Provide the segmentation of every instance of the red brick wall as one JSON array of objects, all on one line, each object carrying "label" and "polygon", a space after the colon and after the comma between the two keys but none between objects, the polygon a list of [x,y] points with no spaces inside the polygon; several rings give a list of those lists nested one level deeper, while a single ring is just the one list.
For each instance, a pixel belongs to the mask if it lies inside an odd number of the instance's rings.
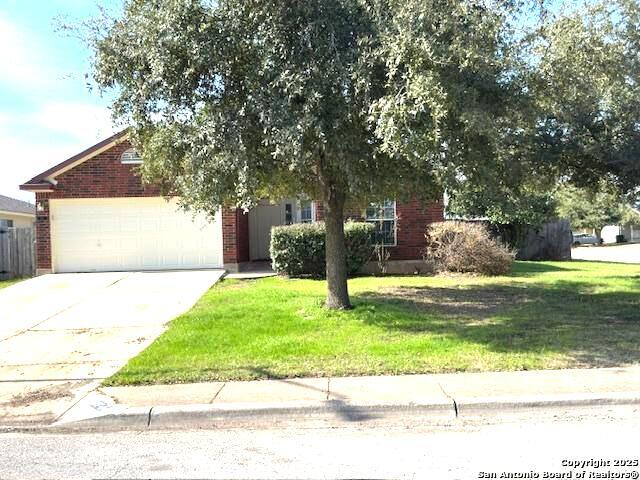
[{"label": "red brick wall", "polygon": [[389,249],[392,260],[403,260],[420,259],[426,244],[425,235],[426,229],[428,224],[444,220],[442,202],[436,202],[425,205],[416,199],[405,203],[399,202],[396,203],[397,227],[397,246]]},{"label": "red brick wall", "polygon": [[[122,164],[120,160],[121,154],[131,146],[128,142],[123,142],[58,176],[54,192],[36,193],[36,200],[43,209],[36,216],[37,269],[51,269],[51,247],[49,217],[49,199],[74,198],[101,198],[120,197],[157,196],[161,194],[157,187],[143,185],[140,176],[136,173],[137,165]],[[396,247],[390,247],[391,259],[398,260],[421,258],[425,242],[424,235],[427,224],[443,220],[443,210],[441,202],[429,204],[423,207],[417,200],[404,203],[397,202],[398,227]],[[249,232],[248,215],[241,210],[226,208],[222,211],[223,233],[223,255],[224,263],[239,263],[249,261]],[[357,209],[348,209],[344,217],[362,219],[362,213]],[[324,209],[321,202],[316,202],[316,220],[324,219]]]},{"label": "red brick wall", "polygon": [[151,196],[159,196],[160,192],[157,187],[143,185],[140,177],[136,171],[139,165],[122,164],[120,158],[122,153],[130,147],[129,142],[123,142],[56,177],[57,184],[50,198],[99,198],[122,197]]},{"label": "red brick wall", "polygon": [[223,260],[225,264],[235,264],[249,261],[249,235],[248,214],[239,209],[231,208],[223,208],[222,213],[223,245]]},{"label": "red brick wall", "polygon": [[[424,204],[417,200],[412,200],[408,202],[396,202],[397,228],[397,247],[388,247],[392,260],[410,260],[422,258],[422,253],[425,246],[425,232],[428,224],[444,220],[443,206],[442,202],[435,202]],[[345,218],[363,220],[363,213],[357,208],[347,208],[345,212]],[[324,205],[320,202],[316,202],[316,220],[324,220]]]},{"label": "red brick wall", "polygon": [[236,244],[238,255],[238,262],[248,262],[250,258],[249,231],[249,213],[237,208],[236,213],[237,217],[236,218],[237,225]]},{"label": "red brick wall", "polygon": [[42,269],[49,270],[52,268],[51,257],[50,223],[49,222],[49,197],[50,193],[36,193],[36,205],[39,207],[36,211],[35,234],[36,232],[36,269]]}]

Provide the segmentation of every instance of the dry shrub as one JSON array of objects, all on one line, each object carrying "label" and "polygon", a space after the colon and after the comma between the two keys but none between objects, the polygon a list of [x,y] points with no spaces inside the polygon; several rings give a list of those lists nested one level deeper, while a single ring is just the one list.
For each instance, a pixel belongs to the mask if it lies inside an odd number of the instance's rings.
[{"label": "dry shrub", "polygon": [[427,247],[425,251],[425,259],[434,262],[436,269],[440,271],[464,273],[474,273],[484,275],[503,275],[510,272],[515,256],[515,252],[501,244],[490,236],[488,229],[483,224],[455,221],[448,221],[430,224],[427,230]]}]

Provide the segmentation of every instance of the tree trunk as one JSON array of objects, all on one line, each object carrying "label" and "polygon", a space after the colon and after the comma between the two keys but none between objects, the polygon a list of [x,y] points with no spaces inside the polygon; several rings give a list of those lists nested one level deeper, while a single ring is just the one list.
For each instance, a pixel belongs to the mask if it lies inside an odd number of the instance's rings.
[{"label": "tree trunk", "polygon": [[326,302],[326,307],[332,309],[351,309],[347,283],[346,251],[344,229],[344,207],[345,199],[343,195],[332,189],[325,194],[326,253],[326,273],[328,290]]},{"label": "tree trunk", "polygon": [[602,243],[602,239],[601,235],[602,231],[602,228],[594,228],[593,231],[599,245],[600,244]]}]

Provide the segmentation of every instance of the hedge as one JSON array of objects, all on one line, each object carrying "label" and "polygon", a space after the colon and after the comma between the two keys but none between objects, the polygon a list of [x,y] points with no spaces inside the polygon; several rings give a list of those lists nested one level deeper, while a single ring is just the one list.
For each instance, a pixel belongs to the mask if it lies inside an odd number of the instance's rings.
[{"label": "hedge", "polygon": [[[325,276],[326,272],[325,243],[325,227],[324,222],[309,223],[272,227],[270,250],[273,268],[277,273],[293,277],[307,276],[321,278]],[[347,253],[347,268],[349,274],[355,274],[372,256],[372,236],[375,227],[369,223],[347,221],[345,225],[345,238]]]}]

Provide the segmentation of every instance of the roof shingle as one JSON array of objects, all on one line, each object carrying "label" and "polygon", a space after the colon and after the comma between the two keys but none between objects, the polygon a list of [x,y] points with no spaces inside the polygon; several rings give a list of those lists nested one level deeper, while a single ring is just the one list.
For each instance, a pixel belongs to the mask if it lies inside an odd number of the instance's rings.
[{"label": "roof shingle", "polygon": [[35,215],[35,206],[32,204],[6,196],[0,195],[0,211],[4,211],[27,214],[31,214]]}]

